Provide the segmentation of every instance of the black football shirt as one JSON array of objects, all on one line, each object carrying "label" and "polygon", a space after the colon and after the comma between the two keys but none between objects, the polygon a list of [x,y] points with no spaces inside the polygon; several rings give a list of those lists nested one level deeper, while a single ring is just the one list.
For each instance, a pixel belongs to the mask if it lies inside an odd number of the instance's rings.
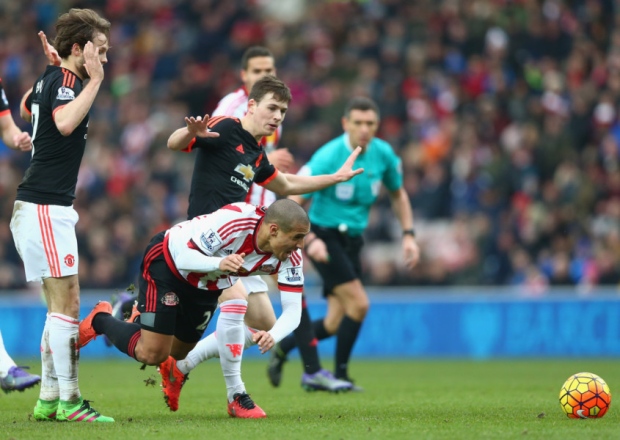
[{"label": "black football shirt", "polygon": [[239,119],[225,116],[211,118],[208,124],[209,129],[220,134],[218,138],[195,138],[185,151],[196,151],[197,155],[194,168],[189,199],[188,220],[200,215],[211,213],[230,203],[245,201],[246,196],[253,182],[264,185],[276,177],[278,171],[268,160],[264,150],[250,133],[243,128]]},{"label": "black football shirt", "polygon": [[83,88],[82,80],[74,73],[67,69],[56,66],[48,66],[45,72],[36,81],[31,94],[26,101],[26,109],[31,113],[33,129],[32,138],[33,147],[30,165],[17,191],[17,200],[41,204],[48,204],[70,206],[75,196],[78,174],[86,143],[89,115],[87,114],[76,129],[68,136],[63,136],[57,128],[53,118],[54,112],[63,106],[68,104],[77,97]]}]

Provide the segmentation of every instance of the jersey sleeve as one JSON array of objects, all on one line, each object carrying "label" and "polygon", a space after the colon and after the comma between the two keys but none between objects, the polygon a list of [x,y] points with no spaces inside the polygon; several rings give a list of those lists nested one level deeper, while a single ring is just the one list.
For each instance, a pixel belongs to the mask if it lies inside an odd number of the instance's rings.
[{"label": "jersey sleeve", "polygon": [[282,307],[282,313],[274,325],[269,331],[276,343],[280,341],[298,327],[301,317],[302,296],[304,279],[303,276],[303,262],[301,250],[296,250],[289,259],[281,265],[278,274],[278,287],[280,292]]},{"label": "jersey sleeve", "polygon": [[214,214],[200,219],[195,219],[196,226],[191,235],[186,248],[176,254],[174,259],[176,267],[183,270],[205,272],[209,272],[219,270],[219,266],[222,258],[213,256],[223,245],[222,239],[218,232],[218,220]]},{"label": "jersey sleeve", "polygon": [[303,268],[303,259],[301,251],[298,250],[292,253],[291,257],[281,264],[278,274],[278,289],[282,292],[302,293],[304,281]]},{"label": "jersey sleeve", "polygon": [[267,158],[267,154],[263,153],[260,157],[258,161],[258,165],[255,176],[254,182],[262,186],[266,185],[274,179],[277,175],[278,171],[273,164],[271,164]]},{"label": "jersey sleeve", "polygon": [[48,93],[50,93],[52,114],[57,110],[73,101],[81,91],[81,83],[77,77],[71,72],[65,69],[61,69],[50,78],[51,83],[49,84]]},{"label": "jersey sleeve", "polygon": [[28,114],[32,115],[32,103],[33,95],[32,90],[28,95],[24,101],[24,108]]},{"label": "jersey sleeve", "polygon": [[192,140],[185,151],[189,152],[196,148],[213,149],[220,148],[225,145],[231,131],[234,130],[239,121],[238,119],[225,116],[220,116],[216,117],[212,117],[208,122],[207,126],[209,130],[220,134],[220,137],[208,138],[197,137]]},{"label": "jersey sleeve", "polygon": [[403,183],[402,166],[402,161],[394,152],[389,144],[386,144],[386,154],[385,156],[386,166],[382,181],[388,190],[394,191],[402,187]]}]

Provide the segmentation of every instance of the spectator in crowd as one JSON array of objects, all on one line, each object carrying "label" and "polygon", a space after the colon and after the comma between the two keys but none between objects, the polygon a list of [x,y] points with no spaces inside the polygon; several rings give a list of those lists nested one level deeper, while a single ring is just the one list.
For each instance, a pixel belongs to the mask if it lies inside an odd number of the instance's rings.
[{"label": "spectator in crowd", "polygon": [[[297,2],[293,12],[264,3],[225,2],[203,11],[193,1],[132,3],[104,1],[97,3],[118,26],[114,36],[120,53],[92,110],[93,122],[78,184],[75,208],[82,218],[76,232],[81,246],[80,279],[83,287],[120,287],[136,280],[141,252],[150,236],[185,216],[192,159],[170,161],[159,155],[167,138],[186,114],[209,114],[225,94],[237,89],[237,61],[248,47],[259,44],[269,48],[278,62],[278,76],[291,86],[294,100],[282,138],[283,145],[296,145],[295,157],[301,162],[338,133],[337,117],[347,95],[365,95],[376,100],[383,118],[378,136],[388,141],[403,159],[403,181],[417,216],[417,229],[421,247],[445,230],[444,247],[453,247],[464,231],[475,251],[452,270],[445,270],[445,253],[425,253],[415,272],[408,272],[391,257],[377,262],[375,255],[397,254],[372,250],[398,247],[386,192],[382,192],[372,211],[362,263],[365,283],[412,285],[447,285],[465,282],[478,285],[507,285],[521,278],[511,253],[517,247],[525,252],[538,285],[552,285],[549,256],[568,258],[571,282],[579,286],[618,285],[618,277],[611,269],[619,259],[620,196],[620,32],[614,27],[620,12],[612,0],[580,2],[491,2],[480,8],[466,2],[446,2],[393,0],[388,2]],[[53,25],[58,6],[40,0],[4,4],[0,20],[9,50],[0,53],[9,101],[18,104],[18,92],[32,85],[40,54],[34,34]],[[2,148],[0,158],[0,216],[7,224],[16,178],[28,166],[24,156]],[[0,271],[2,284],[18,288],[27,285],[19,272],[3,270],[21,264],[9,236],[0,229]],[[140,218],[128,232],[122,229],[128,218]]]}]

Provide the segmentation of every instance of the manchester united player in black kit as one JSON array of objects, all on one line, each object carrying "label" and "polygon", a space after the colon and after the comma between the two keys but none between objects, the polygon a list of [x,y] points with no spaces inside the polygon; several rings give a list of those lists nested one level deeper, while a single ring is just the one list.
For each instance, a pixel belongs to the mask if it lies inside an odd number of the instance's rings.
[{"label": "manchester united player in black kit", "polygon": [[[248,112],[241,119],[223,116],[210,119],[206,116],[185,118],[186,126],[175,131],[168,140],[168,148],[178,151],[195,151],[197,155],[192,179],[188,219],[213,212],[227,204],[244,201],[251,184],[256,183],[280,195],[301,194],[316,191],[337,183],[347,181],[361,173],[363,169],[351,170],[360,149],[355,150],[335,174],[308,177],[279,172],[268,160],[260,143],[261,139],[274,133],[283,121],[291,98],[290,90],[283,82],[272,76],[265,76],[254,84],[248,98]],[[194,344],[189,344],[175,338],[169,359],[160,366],[167,405],[174,411],[178,408],[178,399],[186,371],[177,369],[175,360],[184,359],[191,349],[190,357],[199,362],[218,354],[217,342],[213,334],[207,337],[192,351]],[[237,283],[225,291],[221,298],[247,298],[248,304],[245,320],[250,335],[254,329],[269,331],[275,323],[275,314],[268,295],[247,295],[241,283]],[[263,293],[267,289],[259,289],[248,293]],[[138,310],[143,311],[145,306],[139,303]],[[252,405],[248,396],[247,403]]]},{"label": "manchester united player in black kit", "polygon": [[[45,421],[50,420],[78,422],[114,422],[112,418],[101,415],[82,398],[78,385],[78,321],[79,313],[78,254],[75,227],[78,217],[72,206],[80,166],[86,143],[89,111],[104,78],[103,64],[107,62],[109,43],[110,23],[92,10],[84,9],[73,9],[61,15],[55,25],[56,35],[54,46],[61,60],[60,66],[52,65],[39,77],[26,99],[22,114],[27,114],[33,126],[31,163],[18,189],[11,222],[11,229],[17,249],[23,261],[28,281],[41,280],[48,308],[48,312],[41,341],[42,376],[40,396],[33,413],[35,420]],[[87,85],[83,85],[84,79],[90,79]]]}]

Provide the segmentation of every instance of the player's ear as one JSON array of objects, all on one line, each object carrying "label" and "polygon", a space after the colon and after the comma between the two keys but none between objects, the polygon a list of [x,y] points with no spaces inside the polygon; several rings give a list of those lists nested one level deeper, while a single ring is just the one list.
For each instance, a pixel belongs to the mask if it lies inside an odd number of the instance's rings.
[{"label": "player's ear", "polygon": [[252,114],[253,112],[254,114],[254,110],[257,105],[257,103],[254,99],[250,99],[248,102],[248,110],[247,112]]},{"label": "player's ear", "polygon": [[78,43],[74,43],[72,47],[72,54],[75,56],[79,56],[82,52],[83,49],[80,47]]},{"label": "player's ear", "polygon": [[277,236],[279,230],[279,226],[277,224],[273,223],[271,224],[270,225],[270,235],[275,237],[276,236]]}]

